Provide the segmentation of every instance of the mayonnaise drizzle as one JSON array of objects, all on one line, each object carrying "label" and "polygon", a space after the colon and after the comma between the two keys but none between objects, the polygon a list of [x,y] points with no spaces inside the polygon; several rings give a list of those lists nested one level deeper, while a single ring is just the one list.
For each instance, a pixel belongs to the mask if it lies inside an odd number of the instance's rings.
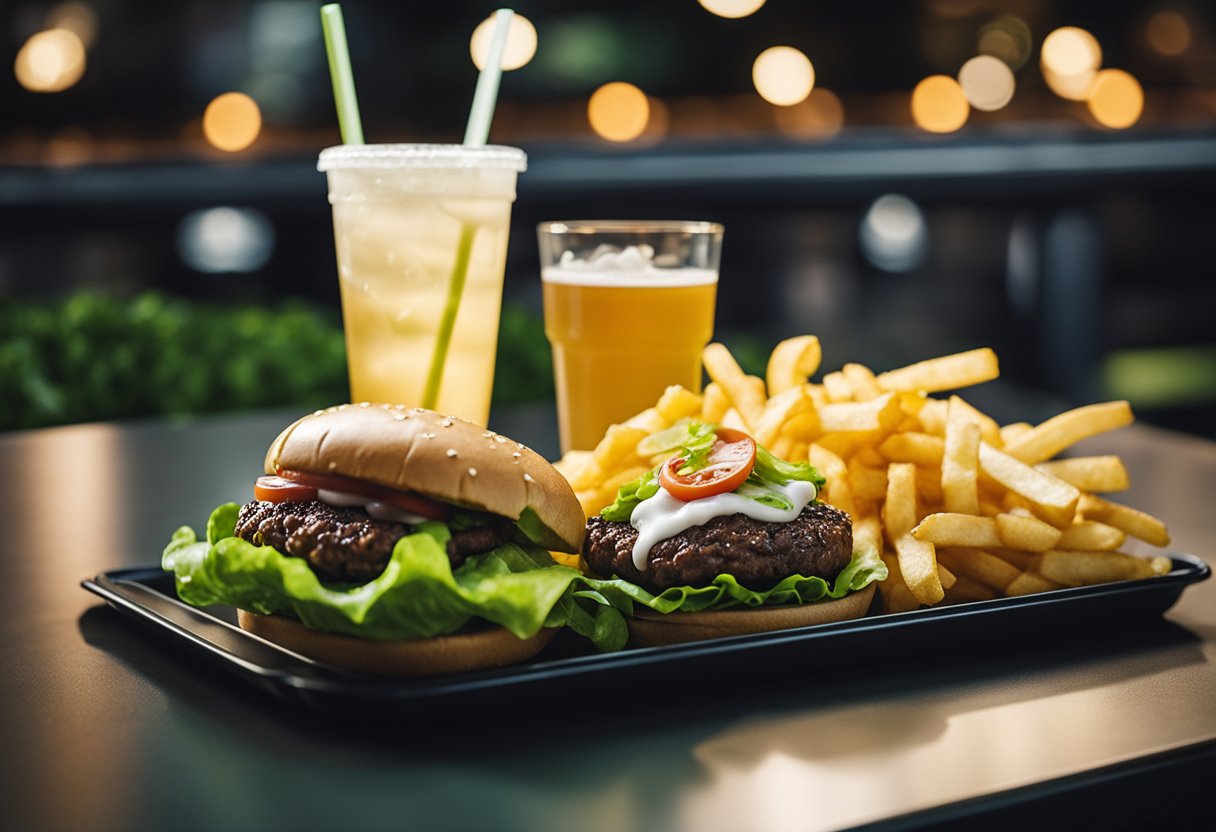
[{"label": "mayonnaise drizzle", "polygon": [[371,518],[376,520],[414,525],[425,522],[427,518],[379,501],[372,500],[363,496],[337,491],[318,489],[318,500],[327,504],[340,507],[350,507],[354,506],[363,507]]},{"label": "mayonnaise drizzle", "polygon": [[639,503],[633,510],[629,523],[640,532],[632,550],[633,565],[641,572],[647,569],[649,552],[656,543],[674,536],[689,528],[704,524],[714,517],[740,513],[762,522],[789,522],[795,519],[817,495],[817,488],[812,482],[792,481],[784,485],[768,484],[772,489],[781,493],[794,504],[789,511],[765,505],[734,493],[726,493],[687,502],[678,500],[662,487],[655,495]]}]

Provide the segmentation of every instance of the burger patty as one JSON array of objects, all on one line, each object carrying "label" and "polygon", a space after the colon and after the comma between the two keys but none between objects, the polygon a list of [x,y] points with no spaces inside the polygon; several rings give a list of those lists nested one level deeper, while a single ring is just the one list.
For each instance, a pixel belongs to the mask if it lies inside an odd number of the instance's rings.
[{"label": "burger patty", "polygon": [[705,586],[723,572],[732,575],[740,584],[757,591],[766,590],[790,575],[820,576],[830,583],[852,558],[852,527],[849,515],[823,503],[815,503],[807,506],[798,517],[787,523],[760,522],[743,514],[720,516],[654,544],[648,556],[648,569],[639,571],[633,564],[632,550],[639,533],[629,522],[613,522],[597,516],[590,519],[581,555],[591,569],[602,575],[615,575],[656,593],[673,586]]},{"label": "burger patty", "polygon": [[[286,555],[303,558],[323,581],[361,583],[377,578],[387,565],[397,540],[413,531],[408,524],[375,520],[359,507],[337,507],[318,501],[294,502],[253,501],[241,507],[235,531],[237,536],[256,545],[267,545]],[[447,545],[447,552],[453,570],[471,555],[497,548],[509,539],[513,531],[512,524],[503,518],[484,525],[453,531]]]}]

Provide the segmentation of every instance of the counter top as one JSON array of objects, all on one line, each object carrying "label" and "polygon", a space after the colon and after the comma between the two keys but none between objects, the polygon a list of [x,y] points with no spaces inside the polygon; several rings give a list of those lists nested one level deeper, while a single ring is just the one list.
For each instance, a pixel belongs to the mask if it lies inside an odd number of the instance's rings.
[{"label": "counter top", "polygon": [[[986,828],[1030,820],[1060,804],[1109,819],[1108,829],[1150,818],[1184,826],[1206,802],[1203,791],[1187,787],[1216,773],[1216,580],[1190,587],[1162,622],[1084,631],[966,651],[931,642],[903,660],[758,680],[729,679],[712,689],[655,697],[642,690],[585,702],[539,703],[533,712],[482,713],[438,724],[362,725],[329,722],[259,691],[182,652],[176,644],[119,616],[79,587],[80,580],[119,566],[151,564],[178,525],[202,527],[212,506],[247,495],[267,445],[292,415],[278,412],[213,418],[191,423],[96,424],[0,435],[0,637],[0,711],[6,816],[22,829],[469,828],[517,829],[830,830],[867,825],[886,829],[965,824],[983,814]],[[1178,549],[1215,561],[1216,443],[1138,426],[1090,440],[1078,450],[1122,455],[1134,487],[1119,498],[1166,520]],[[546,447],[537,425],[521,417],[494,426],[534,446]]]}]

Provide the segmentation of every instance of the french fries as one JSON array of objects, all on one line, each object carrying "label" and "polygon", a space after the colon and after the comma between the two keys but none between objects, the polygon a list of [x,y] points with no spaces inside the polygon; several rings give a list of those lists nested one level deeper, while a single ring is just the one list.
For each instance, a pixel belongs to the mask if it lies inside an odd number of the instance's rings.
[{"label": "french fries", "polygon": [[747,431],[778,457],[810,461],[828,480],[818,497],[852,516],[854,549],[878,552],[891,573],[879,588],[887,612],[909,611],[923,605],[987,600],[1100,582],[1149,577],[1172,569],[1168,557],[1143,558],[1119,552],[1128,535],[1157,546],[1169,545],[1169,534],[1159,519],[1094,495],[1126,490],[1131,483],[1124,463],[1113,455],[1051,459],[1076,442],[1128,424],[1132,417],[1126,401],[1095,404],[1070,410],[1036,425],[1017,423],[1002,425],[958,396],[931,396],[997,378],[998,360],[990,349],[971,350],[876,374],[865,365],[850,363],[812,383],[823,356],[819,340],[810,334],[781,341],[770,355],[764,379],[747,375],[724,345],[710,344],[702,355],[710,381],[701,395],[678,386],[669,387],[653,406],[609,430],[593,451],[570,451],[555,466],[570,482],[589,517],[614,501],[617,488],[665,461],[678,446],[689,421],[711,422]]}]

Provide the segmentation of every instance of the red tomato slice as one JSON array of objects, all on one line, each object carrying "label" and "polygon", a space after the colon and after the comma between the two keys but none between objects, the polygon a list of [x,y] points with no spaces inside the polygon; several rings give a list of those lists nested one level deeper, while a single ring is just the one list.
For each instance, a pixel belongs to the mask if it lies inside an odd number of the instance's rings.
[{"label": "red tomato slice", "polygon": [[279,477],[300,485],[317,489],[337,491],[363,496],[430,519],[443,520],[447,517],[447,508],[444,504],[422,495],[339,475],[326,475],[284,470],[278,470]]},{"label": "red tomato slice", "polygon": [[681,457],[675,457],[663,465],[659,472],[660,484],[676,499],[686,502],[736,490],[747,478],[754,467],[756,456],[756,445],[754,440],[743,432],[727,428],[717,428],[717,439],[708,457],[706,466],[696,472],[685,474],[678,473],[685,460]]},{"label": "red tomato slice", "polygon": [[262,501],[280,502],[291,501],[311,501],[317,499],[317,488],[301,484],[276,476],[262,476],[256,480],[254,488],[255,499]]}]

